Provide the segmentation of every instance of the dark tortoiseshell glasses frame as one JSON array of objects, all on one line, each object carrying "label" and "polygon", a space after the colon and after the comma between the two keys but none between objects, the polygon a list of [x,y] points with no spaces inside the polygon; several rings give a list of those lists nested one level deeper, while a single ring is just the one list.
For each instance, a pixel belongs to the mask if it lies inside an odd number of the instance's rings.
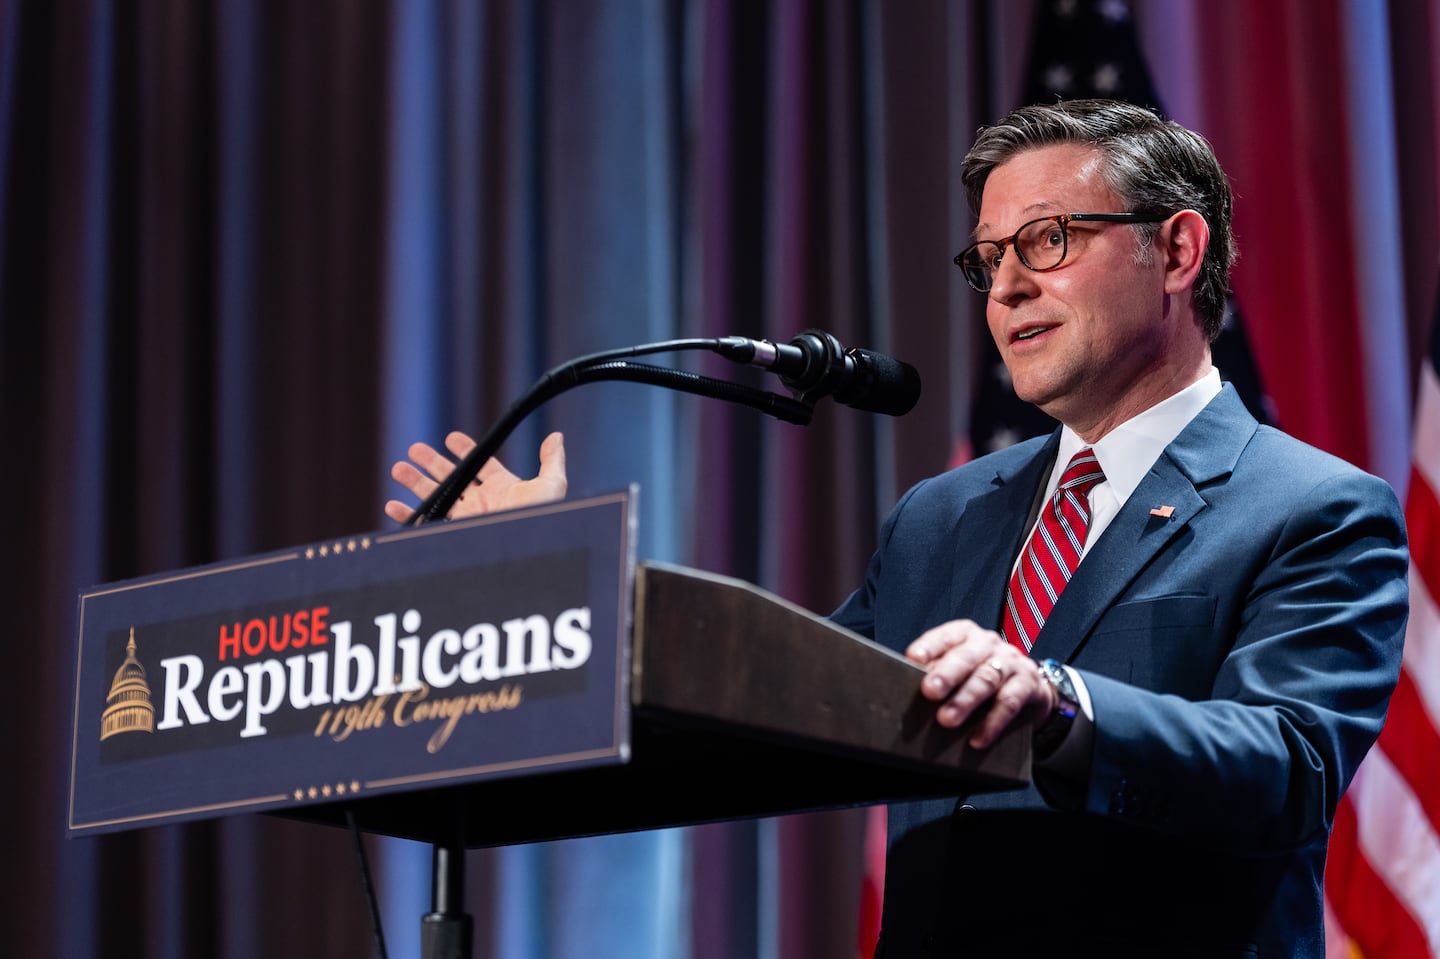
[{"label": "dark tortoiseshell glasses frame", "polygon": [[[1068,250],[1068,224],[1072,222],[1141,223],[1157,223],[1167,219],[1168,214],[1124,213],[1069,213],[1052,215],[1028,221],[1007,238],[999,240],[982,240],[972,244],[953,258],[971,287],[984,295],[993,287],[993,277],[1002,260],[1006,247],[1013,247],[1021,264],[1034,272],[1049,272],[1064,264]],[[1055,229],[1041,232],[1036,228],[1045,223],[1055,224]]]}]

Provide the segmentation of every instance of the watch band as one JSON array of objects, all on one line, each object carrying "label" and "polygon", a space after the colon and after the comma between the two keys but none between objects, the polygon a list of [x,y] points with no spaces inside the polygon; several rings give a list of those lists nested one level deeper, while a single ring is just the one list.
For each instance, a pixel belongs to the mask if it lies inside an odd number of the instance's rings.
[{"label": "watch band", "polygon": [[1049,716],[1034,731],[1032,741],[1032,751],[1034,759],[1043,760],[1052,755],[1069,734],[1080,706],[1078,696],[1069,672],[1055,659],[1045,659],[1038,663],[1040,675],[1056,692],[1056,706]]}]

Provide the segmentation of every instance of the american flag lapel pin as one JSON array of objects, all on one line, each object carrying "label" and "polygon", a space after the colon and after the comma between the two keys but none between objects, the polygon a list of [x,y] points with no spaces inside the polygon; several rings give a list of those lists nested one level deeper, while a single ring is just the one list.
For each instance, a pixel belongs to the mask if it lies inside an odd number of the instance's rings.
[{"label": "american flag lapel pin", "polygon": [[1176,507],[1169,505],[1163,505],[1158,507],[1153,508],[1149,510],[1150,515],[1162,518],[1169,518],[1173,513]]}]

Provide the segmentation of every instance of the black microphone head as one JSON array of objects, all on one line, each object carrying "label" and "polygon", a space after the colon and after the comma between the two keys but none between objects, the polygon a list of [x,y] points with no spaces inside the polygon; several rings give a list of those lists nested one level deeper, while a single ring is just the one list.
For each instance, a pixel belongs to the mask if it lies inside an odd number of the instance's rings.
[{"label": "black microphone head", "polygon": [[917,371],[910,365],[887,355],[856,348],[852,348],[845,353],[847,360],[854,364],[854,368],[843,389],[836,391],[833,398],[838,402],[863,411],[899,416],[908,413],[917,402],[921,391],[921,382]]}]

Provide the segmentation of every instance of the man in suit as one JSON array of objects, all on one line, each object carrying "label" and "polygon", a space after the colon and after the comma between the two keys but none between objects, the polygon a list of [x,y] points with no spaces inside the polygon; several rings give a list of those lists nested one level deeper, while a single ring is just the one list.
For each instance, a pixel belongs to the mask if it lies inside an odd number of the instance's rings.
[{"label": "man in suit", "polygon": [[[1338,800],[1379,731],[1398,675],[1407,609],[1407,554],[1400,506],[1386,483],[1257,422],[1210,363],[1233,259],[1229,185],[1209,146],[1194,133],[1136,106],[1106,101],[1072,101],[1021,109],[980,133],[962,172],[978,221],[974,244],[956,258],[972,287],[987,297],[987,322],[1019,394],[1064,424],[1055,433],[982,458],[911,488],[886,520],[863,584],[832,617],[925,666],[921,687],[942,726],[960,728],[979,749],[1020,723],[1034,733],[1033,785],[1023,790],[892,805],[879,956],[1323,956],[1322,882],[1327,840]],[[564,494],[563,445],[551,437],[537,478],[523,481],[493,463],[486,493],[519,504]],[[451,467],[448,457],[419,444],[394,477],[422,498]],[[468,453],[468,438],[452,436],[451,452]],[[403,520],[409,507],[392,501],[389,514]]]}]

